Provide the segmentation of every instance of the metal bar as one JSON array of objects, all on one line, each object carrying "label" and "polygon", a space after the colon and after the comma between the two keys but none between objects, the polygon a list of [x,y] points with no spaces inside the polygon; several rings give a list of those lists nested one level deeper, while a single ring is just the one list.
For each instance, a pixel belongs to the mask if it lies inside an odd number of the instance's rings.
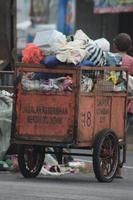
[{"label": "metal bar", "polygon": [[12,86],[0,86],[0,89],[14,89],[14,87]]},{"label": "metal bar", "polygon": [[[92,154],[79,153],[71,153],[63,152],[62,155],[69,155],[82,156],[88,156],[92,157],[94,155]],[[45,151],[45,153],[50,154],[57,154],[55,152],[49,151]]]},{"label": "metal bar", "polygon": [[21,67],[21,69],[24,68],[24,69],[27,68],[27,70],[31,68],[37,68],[39,70],[44,70],[42,69],[46,70],[45,69],[49,71],[58,70],[74,70],[78,69],[78,67],[72,64],[68,65],[70,66],[66,65],[56,66],[56,68],[49,68],[42,64],[26,64],[17,62],[16,65],[16,67],[20,69]]},{"label": "metal bar", "polygon": [[117,67],[119,68],[115,67],[110,67],[106,66],[102,67],[94,67],[86,66],[84,67],[83,65],[82,70],[93,71],[101,71],[105,70],[110,71],[127,71],[125,72],[129,71],[125,68],[121,68]]},{"label": "metal bar", "polygon": [[12,71],[0,71],[0,74],[14,74],[16,72]]},{"label": "metal bar", "polygon": [[127,99],[129,100],[133,100],[133,96],[128,96]]}]

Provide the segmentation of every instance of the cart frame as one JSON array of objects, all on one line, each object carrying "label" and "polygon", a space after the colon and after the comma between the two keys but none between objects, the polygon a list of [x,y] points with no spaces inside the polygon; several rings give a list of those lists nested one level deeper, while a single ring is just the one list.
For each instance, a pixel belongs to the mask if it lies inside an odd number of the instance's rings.
[{"label": "cart frame", "polygon": [[[71,66],[63,66],[50,69],[40,65],[22,65],[22,63],[16,71],[16,81],[13,114],[13,119],[11,139],[11,143],[19,144],[19,158],[20,170],[25,177],[32,177],[37,176],[42,166],[43,160],[45,153],[54,153],[48,151],[46,147],[54,147],[57,157],[60,164],[62,160],[62,155],[66,154],[68,155],[93,156],[93,165],[95,174],[97,179],[102,182],[111,182],[115,176],[118,167],[121,167],[126,160],[126,136],[125,132],[126,118],[127,90],[123,92],[99,92],[101,93],[93,92],[88,93],[81,92],[81,79],[83,71],[99,71],[100,73],[106,71],[123,71],[124,69],[109,67],[84,67],[80,68]],[[24,73],[31,73],[29,72],[39,73],[37,72],[46,73],[71,75],[73,79],[73,92],[45,92],[23,91],[21,80]],[[55,122],[47,121],[43,120],[43,123],[41,124],[42,119],[31,117],[29,120],[28,115],[35,113],[36,115],[38,102],[42,105],[41,101],[47,104],[51,109],[58,104],[62,108],[60,111],[58,106],[51,111],[43,107],[41,111],[38,111],[37,117],[42,113],[51,116],[56,113],[60,117],[55,120]],[[112,160],[110,174],[106,176],[101,173],[100,164],[100,159],[103,146],[107,146],[111,145],[106,149]],[[26,162],[23,154],[28,154],[28,149],[33,152],[32,154],[40,155],[40,165],[36,164],[37,168],[34,173],[26,169]],[[90,153],[69,153],[63,152],[63,148],[94,150]],[[119,108],[119,113],[115,111]],[[109,148],[114,148],[113,152]],[[29,109],[30,102],[32,106]],[[89,101],[91,105],[87,105]],[[40,125],[36,125],[38,121]],[[29,159],[31,163],[31,155]],[[57,121],[57,127],[55,125]],[[128,73],[127,78],[128,80]]]}]

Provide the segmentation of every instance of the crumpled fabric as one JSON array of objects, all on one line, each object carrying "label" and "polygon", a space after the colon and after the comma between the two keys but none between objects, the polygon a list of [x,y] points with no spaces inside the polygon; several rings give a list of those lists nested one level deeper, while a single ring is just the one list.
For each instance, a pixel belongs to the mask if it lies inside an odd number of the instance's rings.
[{"label": "crumpled fabric", "polygon": [[88,44],[88,46],[86,46],[86,54],[85,59],[89,60],[90,61],[96,66],[104,66],[106,65],[106,61],[105,52],[99,47],[94,44]]},{"label": "crumpled fabric", "polygon": [[77,30],[74,36],[74,41],[67,42],[67,44],[63,47],[58,50],[56,54],[56,57],[59,61],[68,63],[72,63],[76,65],[81,62],[85,58],[86,54],[86,45],[88,45],[88,43],[93,43],[93,42],[82,30],[78,30],[78,32]]},{"label": "crumpled fabric", "polygon": [[22,50],[22,63],[31,64],[40,64],[40,63],[44,58],[44,54],[42,50],[37,46],[34,44],[30,43],[26,45],[25,49]]},{"label": "crumpled fabric", "polygon": [[77,64],[81,62],[84,58],[86,54],[84,42],[82,41],[77,40],[69,42],[68,42],[66,46],[65,44],[65,47],[59,49],[59,51],[57,51],[56,58],[61,62],[72,63],[76,65]]},{"label": "crumpled fabric", "polygon": [[97,66],[101,66],[105,65],[105,58],[104,51],[98,46],[97,46],[95,42],[86,35],[82,30],[78,30],[73,37],[74,39],[73,41],[69,41],[66,45],[58,50],[56,54],[56,57],[59,61],[68,63],[72,63],[76,65],[80,63],[84,60],[88,60],[92,62],[92,64],[93,64]]},{"label": "crumpled fabric", "polygon": [[52,36],[51,34],[50,45],[54,52],[55,52],[60,48],[61,48],[67,44],[67,40],[66,36],[62,33],[56,30],[54,30]]}]

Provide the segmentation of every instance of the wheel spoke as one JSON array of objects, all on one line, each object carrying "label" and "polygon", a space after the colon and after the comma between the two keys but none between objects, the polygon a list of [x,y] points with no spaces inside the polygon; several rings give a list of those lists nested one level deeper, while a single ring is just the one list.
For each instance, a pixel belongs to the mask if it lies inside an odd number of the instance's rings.
[{"label": "wheel spoke", "polygon": [[104,182],[108,182],[112,181],[113,178],[117,168],[118,162],[118,140],[116,136],[112,131],[110,132],[105,130],[105,133],[104,131],[100,133],[96,139],[94,146],[94,151],[93,160],[94,164],[93,165],[95,174],[98,180]]},{"label": "wheel spoke", "polygon": [[116,146],[115,142],[113,145],[113,140],[110,139],[112,138],[106,138],[106,139],[103,144],[102,147],[101,154],[101,158],[102,166],[101,164],[102,170],[102,172],[104,176],[108,176],[111,172],[113,168],[114,162],[114,160],[113,159],[116,153],[115,151],[116,147]]},{"label": "wheel spoke", "polygon": [[[104,161],[104,163],[102,160],[101,165],[101,171],[104,176],[107,176],[108,175],[110,171],[110,167],[109,163]],[[107,161],[107,160],[106,159],[106,161]]]}]

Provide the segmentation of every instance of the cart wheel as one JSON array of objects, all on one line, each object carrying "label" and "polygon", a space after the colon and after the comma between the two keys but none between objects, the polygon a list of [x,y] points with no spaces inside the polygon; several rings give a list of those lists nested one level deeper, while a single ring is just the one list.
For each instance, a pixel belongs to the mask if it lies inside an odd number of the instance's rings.
[{"label": "cart wheel", "polygon": [[96,178],[101,182],[111,182],[113,179],[117,170],[119,153],[118,152],[118,139],[114,132],[113,131],[109,129],[104,129],[106,130],[101,131],[96,137],[93,148],[93,167]]},{"label": "cart wheel", "polygon": [[41,146],[24,145],[20,145],[18,152],[18,160],[20,171],[24,177],[29,178],[31,178],[36,177],[39,173],[43,164],[44,160],[45,154],[44,148]]}]

